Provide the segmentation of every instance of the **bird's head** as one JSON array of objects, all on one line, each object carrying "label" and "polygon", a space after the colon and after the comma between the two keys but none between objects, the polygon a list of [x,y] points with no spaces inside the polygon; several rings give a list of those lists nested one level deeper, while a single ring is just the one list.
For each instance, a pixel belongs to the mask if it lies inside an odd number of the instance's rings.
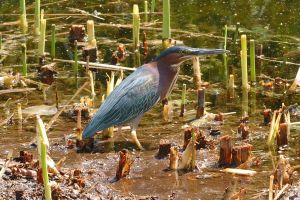
[{"label": "bird's head", "polygon": [[158,62],[160,61],[166,63],[170,65],[178,65],[178,66],[183,62],[192,58],[195,57],[202,55],[219,54],[223,54],[228,52],[227,50],[221,49],[211,49],[193,48],[185,46],[173,46],[169,48],[163,51],[163,52],[154,60]]}]

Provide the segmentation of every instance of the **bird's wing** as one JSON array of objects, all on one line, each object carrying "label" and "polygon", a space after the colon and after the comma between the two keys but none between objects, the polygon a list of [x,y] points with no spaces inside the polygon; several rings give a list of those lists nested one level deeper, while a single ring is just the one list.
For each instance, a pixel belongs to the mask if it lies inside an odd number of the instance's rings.
[{"label": "bird's wing", "polygon": [[98,131],[108,128],[112,126],[121,124],[132,120],[141,115],[147,111],[158,101],[160,96],[158,90],[158,78],[150,70],[145,67],[139,67],[135,72],[130,75],[117,87],[113,91],[106,99],[85,129],[83,135],[84,138],[90,137]]}]

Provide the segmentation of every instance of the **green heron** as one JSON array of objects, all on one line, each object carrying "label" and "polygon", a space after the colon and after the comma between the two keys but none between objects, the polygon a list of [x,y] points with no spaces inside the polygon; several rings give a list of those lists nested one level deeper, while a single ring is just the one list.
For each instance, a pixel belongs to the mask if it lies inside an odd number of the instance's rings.
[{"label": "green heron", "polygon": [[97,132],[113,126],[118,126],[127,123],[131,123],[131,135],[133,140],[140,149],[143,149],[136,135],[136,130],[142,115],[146,112],[158,102],[166,98],[172,89],[177,79],[179,71],[179,67],[181,63],[187,60],[200,55],[219,54],[223,54],[227,52],[222,49],[206,49],[192,48],[184,46],[173,46],[164,51],[155,59],[152,62],[145,64],[138,68],[118,85],[107,98],[86,127],[83,133],[83,138],[88,138],[93,136]]}]

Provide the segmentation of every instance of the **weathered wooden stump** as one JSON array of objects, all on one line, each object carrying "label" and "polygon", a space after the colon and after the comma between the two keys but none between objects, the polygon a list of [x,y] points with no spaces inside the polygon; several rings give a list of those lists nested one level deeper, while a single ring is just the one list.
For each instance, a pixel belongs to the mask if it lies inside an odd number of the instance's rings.
[{"label": "weathered wooden stump", "polygon": [[220,138],[220,151],[219,166],[229,166],[231,165],[232,157],[232,137],[228,135],[226,135]]},{"label": "weathered wooden stump", "polygon": [[162,159],[166,157],[167,157],[170,152],[170,149],[172,145],[168,140],[161,139],[160,141],[159,148],[157,155],[155,157],[158,159]]}]

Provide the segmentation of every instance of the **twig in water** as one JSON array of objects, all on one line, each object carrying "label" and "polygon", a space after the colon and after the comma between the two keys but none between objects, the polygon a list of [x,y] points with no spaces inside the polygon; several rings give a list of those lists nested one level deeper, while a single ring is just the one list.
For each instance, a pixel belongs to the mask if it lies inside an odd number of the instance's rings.
[{"label": "twig in water", "polygon": [[55,114],[49,122],[46,127],[46,131],[48,131],[51,127],[52,125],[57,119],[60,115],[67,107],[76,97],[85,87],[89,85],[89,81],[88,81],[84,83],[76,92],[72,97],[63,107],[60,111]]},{"label": "twig in water", "polygon": [[274,199],[275,200],[279,199],[282,194],[289,186],[289,184],[286,184],[277,194]]},{"label": "twig in water", "polygon": [[0,95],[12,93],[27,92],[36,90],[36,88],[26,88],[22,89],[12,89],[0,90]]},{"label": "twig in water", "polygon": [[14,113],[13,113],[9,115],[6,119],[1,122],[0,123],[0,127],[8,123],[9,120],[13,117]]}]

